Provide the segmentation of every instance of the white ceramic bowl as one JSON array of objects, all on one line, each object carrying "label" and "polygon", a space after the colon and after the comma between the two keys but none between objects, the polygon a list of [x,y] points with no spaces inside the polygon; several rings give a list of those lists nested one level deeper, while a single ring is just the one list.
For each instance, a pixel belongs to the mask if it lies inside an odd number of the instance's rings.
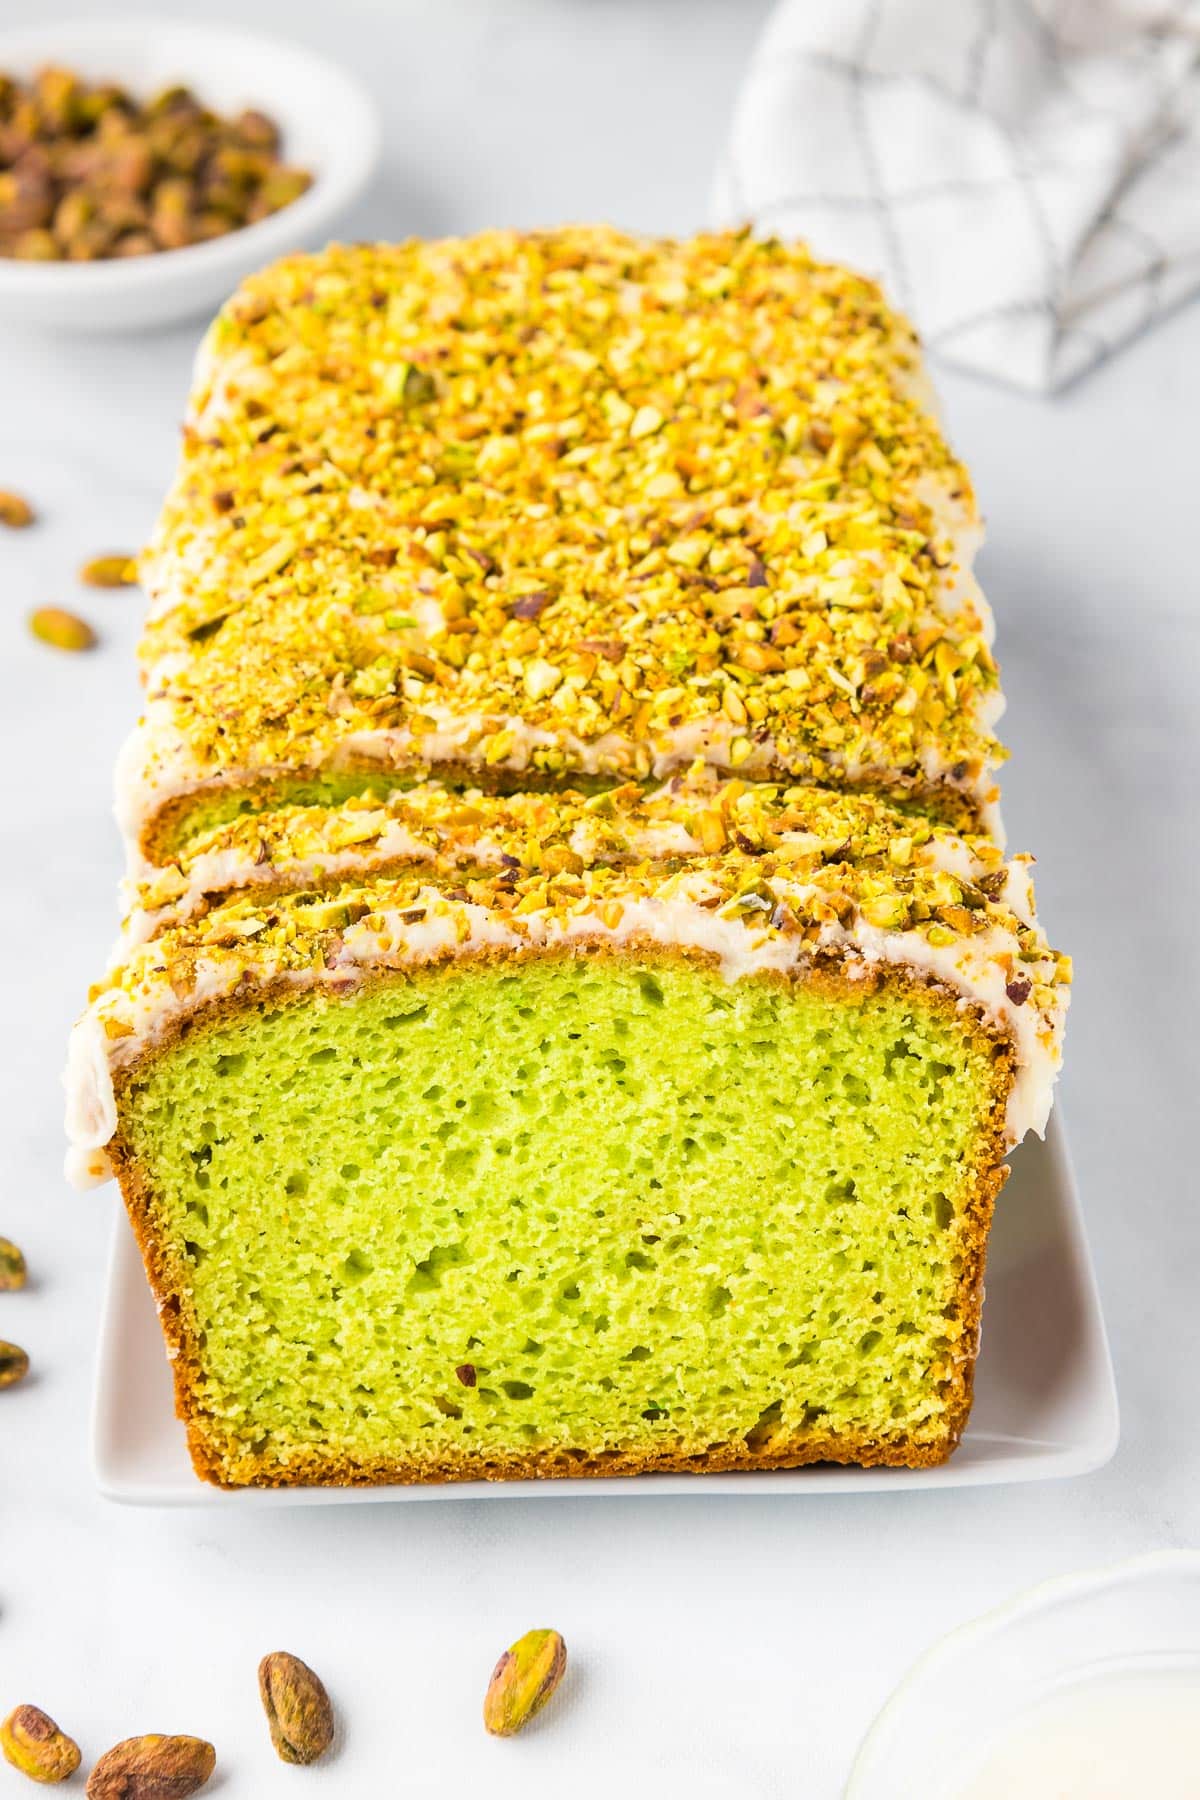
[{"label": "white ceramic bowl", "polygon": [[913,1666],[875,1721],[862,1746],[846,1790],[846,1800],[950,1800],[1006,1731],[1050,1698],[1114,1676],[1200,1671],[1200,1551],[1165,1551],[1036,1586],[998,1610],[949,1634]]},{"label": "white ceramic bowl", "polygon": [[255,106],[273,117],[283,132],[285,159],[311,171],[314,185],[298,200],[272,216],[208,243],[141,257],[89,263],[26,263],[0,257],[0,320],[85,331],[137,329],[212,313],[247,273],[285,253],[325,243],[336,220],[363,190],[379,159],[380,131],[374,103],[363,88],[335,65],[299,46],[226,27],[163,22],[147,17],[116,21],[35,26],[0,32],[0,69],[25,77],[52,61],[93,80],[115,80],[146,98],[167,84],[184,83],[221,114]]}]

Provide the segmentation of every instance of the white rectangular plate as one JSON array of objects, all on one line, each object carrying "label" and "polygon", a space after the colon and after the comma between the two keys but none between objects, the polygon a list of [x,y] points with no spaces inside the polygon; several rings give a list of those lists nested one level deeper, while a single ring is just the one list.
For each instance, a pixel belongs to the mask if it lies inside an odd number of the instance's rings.
[{"label": "white rectangular plate", "polygon": [[93,1456],[102,1493],[121,1503],[234,1507],[470,1498],[749,1494],[767,1495],[963,1486],[1047,1479],[1084,1473],[1108,1462],[1118,1443],[1118,1410],[1112,1367],[1077,1195],[1061,1124],[1054,1116],[1044,1144],[1032,1139],[1014,1155],[1012,1176],[1000,1199],[989,1250],[983,1339],[971,1422],[959,1448],[946,1465],[921,1470],[845,1468],[826,1464],[792,1471],[487,1482],[392,1487],[219,1490],[195,1477],[173,1406],[172,1383],[155,1310],[134,1239],[122,1209],[115,1224],[102,1320],[93,1419]]}]

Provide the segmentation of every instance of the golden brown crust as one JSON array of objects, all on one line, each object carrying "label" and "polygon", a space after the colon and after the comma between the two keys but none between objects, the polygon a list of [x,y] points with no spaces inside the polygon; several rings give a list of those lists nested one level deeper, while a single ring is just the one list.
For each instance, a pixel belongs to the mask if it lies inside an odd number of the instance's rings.
[{"label": "golden brown crust", "polygon": [[[961,1327],[954,1363],[938,1385],[945,1407],[938,1436],[918,1438],[900,1433],[883,1437],[814,1430],[698,1446],[676,1443],[650,1452],[553,1447],[498,1457],[462,1457],[427,1463],[401,1456],[364,1459],[318,1448],[289,1451],[285,1460],[226,1441],[201,1400],[203,1357],[189,1303],[187,1270],[157,1221],[154,1191],[120,1131],[109,1150],[158,1309],[172,1367],[178,1416],[185,1425],[196,1474],[219,1486],[367,1486],[680,1472],[701,1473],[794,1468],[817,1462],[917,1468],[945,1462],[958,1444],[969,1417],[980,1326],[986,1249],[994,1202],[1004,1182],[1005,1109],[1014,1074],[1014,1050],[955,995],[911,971],[882,966],[850,984],[828,959],[787,975],[772,971],[751,978],[785,986],[800,982],[841,1003],[856,1004],[880,989],[903,992],[987,1045],[992,1057],[993,1089],[969,1195],[960,1214],[956,1314]],[[155,1058],[180,1036],[209,1029],[251,1006],[300,1004],[296,991],[282,987],[227,997],[201,1014],[181,1019],[153,1051]],[[638,948],[638,959],[713,964],[714,959],[701,952]],[[622,960],[611,948],[581,946],[543,954]],[[461,963],[420,971],[420,980],[460,979]],[[117,1101],[148,1059],[144,1057],[120,1072]],[[412,981],[410,973],[379,971],[373,982]],[[504,952],[490,951],[479,961],[504,961]]]}]

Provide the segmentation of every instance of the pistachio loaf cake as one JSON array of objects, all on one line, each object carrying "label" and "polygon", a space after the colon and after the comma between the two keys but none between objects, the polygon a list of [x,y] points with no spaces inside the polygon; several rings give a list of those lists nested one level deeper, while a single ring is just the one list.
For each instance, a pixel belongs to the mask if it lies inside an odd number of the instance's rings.
[{"label": "pistachio loaf cake", "polygon": [[1004,857],[996,808],[998,685],[988,613],[970,572],[978,529],[970,488],[932,414],[913,339],[871,284],[790,247],[731,234],[674,243],[577,228],[295,257],[248,281],[213,326],[200,357],[180,471],[146,556],[145,713],[121,762],[117,790],[129,855],[122,938],[72,1037],[68,1062],[69,1173],[82,1184],[117,1175],[157,1300],[196,1470],[223,1485],[390,1482],[794,1466],[818,1460],[922,1465],[950,1454],[969,1414],[988,1225],[1009,1149],[1047,1119],[1071,976],[1035,921],[1028,857]]}]

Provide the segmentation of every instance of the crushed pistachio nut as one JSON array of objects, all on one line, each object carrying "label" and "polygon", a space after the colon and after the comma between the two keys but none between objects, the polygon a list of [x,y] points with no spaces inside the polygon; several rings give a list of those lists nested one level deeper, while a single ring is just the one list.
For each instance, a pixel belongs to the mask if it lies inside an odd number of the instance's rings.
[{"label": "crushed pistachio nut", "polygon": [[18,1346],[10,1342],[0,1340],[0,1389],[14,1385],[28,1375],[30,1364],[28,1354]]}]

